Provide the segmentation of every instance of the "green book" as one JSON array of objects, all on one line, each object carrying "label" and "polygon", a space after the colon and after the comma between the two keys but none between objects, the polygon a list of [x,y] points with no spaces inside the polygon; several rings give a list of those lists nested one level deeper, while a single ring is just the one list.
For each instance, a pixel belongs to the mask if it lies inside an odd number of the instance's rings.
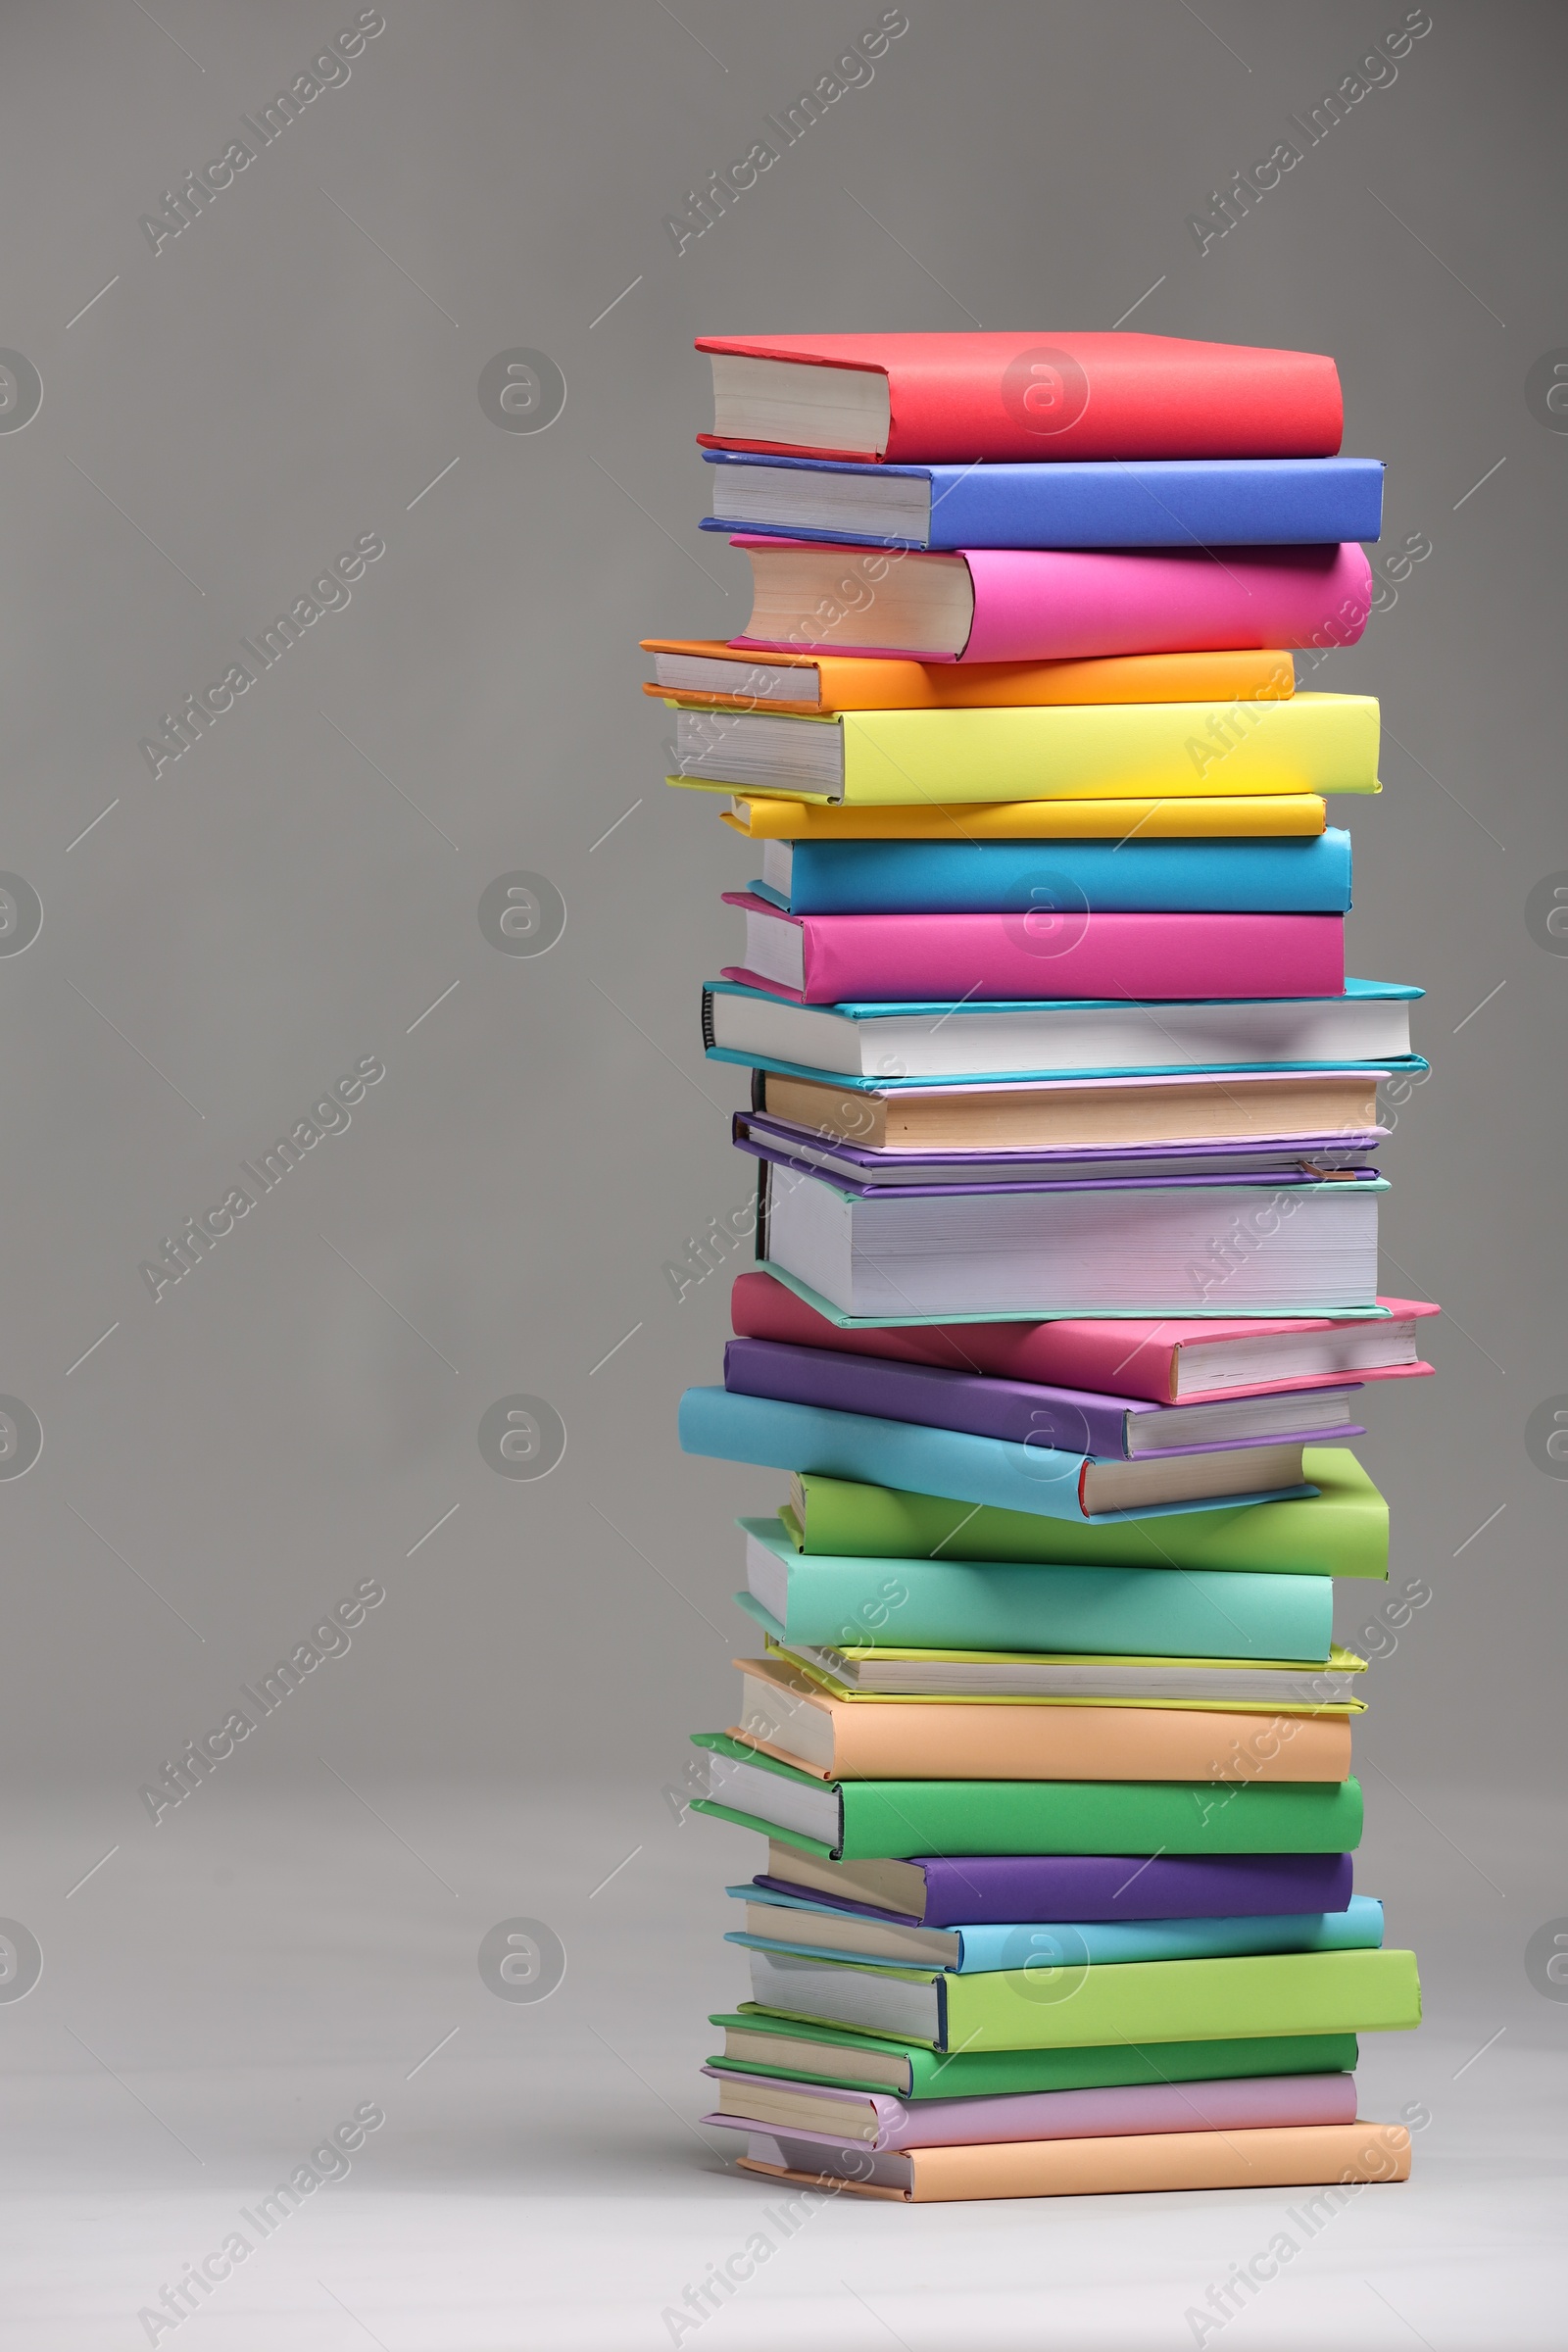
[{"label": "green book", "polygon": [[1303,1478],[1321,1490],[1317,1496],[1098,1524],[1054,1519],[803,1473],[792,1479],[790,1500],[781,1514],[792,1541],[804,1552],[869,1558],[934,1557],[983,1561],[1230,1571],[1386,1580],[1389,1549],[1389,1506],[1353,1455],[1343,1447],[1308,1446],[1303,1453]]},{"label": "green book", "polygon": [[716,2013],[709,2021],[725,2032],[724,2049],[708,2062],[725,2073],[765,2075],[856,2090],[886,2090],[910,2101],[1290,2074],[1353,2072],[1359,2058],[1354,2034],[1311,2034],[1158,2043],[1157,2048],[1129,2044],[1020,2050],[974,2049],[946,2056],[923,2045],[790,2018],[749,2002],[734,2013]]},{"label": "green book", "polygon": [[1099,2047],[1115,2041],[1153,2045],[1173,2041],[1410,2030],[1421,2023],[1420,1989],[1414,1953],[1400,1950],[1352,1950],[1139,1962],[1104,1968],[1070,1961],[965,1976],[935,1970],[897,1969],[760,1950],[750,1951],[752,1989],[757,2002],[781,2013],[953,2051]]},{"label": "green book", "polygon": [[828,1859],[906,1859],[932,1854],[1115,1854],[1120,1855],[1348,1852],[1360,1842],[1363,1796],[1358,1783],[1253,1782],[1152,1783],[912,1780],[825,1782],[717,1733],[693,1735],[694,1743],[708,1751],[708,1788],[691,1808],[745,1826]]}]

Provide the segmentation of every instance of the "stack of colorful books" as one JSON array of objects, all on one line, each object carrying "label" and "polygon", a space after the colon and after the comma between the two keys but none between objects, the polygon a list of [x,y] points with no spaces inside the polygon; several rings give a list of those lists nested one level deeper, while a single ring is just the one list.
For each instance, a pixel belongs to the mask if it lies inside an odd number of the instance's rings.
[{"label": "stack of colorful books", "polygon": [[1391,2180],[1408,2174],[1408,2132],[1356,2117],[1357,2034],[1419,2023],[1414,1955],[1385,1946],[1382,1904],[1352,1887],[1363,1802],[1349,1760],[1365,1659],[1333,1643],[1334,1580],[1388,1576],[1388,1508],[1348,1448],[1372,1382],[1421,1375],[1424,1303],[1378,1296],[1379,1082],[1412,1068],[1409,987],[1345,977],[1351,853],[1323,797],[1378,791],[1376,701],[1298,688],[1297,675],[1366,626],[1383,467],[1341,456],[1341,386],[1331,359],[1119,334],[1035,338],[978,333],[714,339],[713,521],[751,556],[757,596],[746,633],[730,643],[648,641],[676,730],[676,785],[729,795],[723,823],[760,848],[760,873],[732,898],[745,949],[703,998],[707,1053],[754,1071],[734,1143],[759,1164],[758,1267],[735,1281],[723,1383],[681,1399],[683,1448],[790,1474],[777,1516],[744,1521],[747,1613],[760,1637],[729,1730],[704,1734],[704,1810],[762,1834],[766,1860],[733,1895],[753,1998],[722,2017],[710,2122],[741,2133],[750,2171],[908,2200]]}]

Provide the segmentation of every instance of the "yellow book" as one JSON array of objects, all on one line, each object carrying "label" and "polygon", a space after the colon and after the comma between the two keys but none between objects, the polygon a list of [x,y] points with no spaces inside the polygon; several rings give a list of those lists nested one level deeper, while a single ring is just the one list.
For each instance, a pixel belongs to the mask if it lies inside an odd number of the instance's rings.
[{"label": "yellow book", "polygon": [[[1326,829],[1326,803],[1316,794],[1260,797],[1026,802],[934,806],[848,806],[784,798],[735,796],[720,821],[744,837],[760,840],[946,839],[981,840],[1252,838],[1318,835]],[[669,778],[669,783],[691,785],[692,779]],[[722,793],[726,786],[704,786],[698,788]]]},{"label": "yellow book", "polygon": [[855,804],[906,805],[1152,798],[1210,798],[1376,792],[1380,726],[1379,702],[1365,695],[1298,694],[1288,700],[855,711],[825,717],[677,708],[674,781],[725,785],[733,792]]}]

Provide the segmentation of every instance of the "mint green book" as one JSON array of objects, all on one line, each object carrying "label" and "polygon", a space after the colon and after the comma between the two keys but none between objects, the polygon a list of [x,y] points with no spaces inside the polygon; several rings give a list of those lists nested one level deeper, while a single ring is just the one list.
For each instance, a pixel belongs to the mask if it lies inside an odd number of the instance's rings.
[{"label": "mint green book", "polygon": [[1129,2043],[1020,2050],[972,2049],[945,2055],[917,2042],[867,2034],[848,2028],[813,2024],[745,2002],[737,2012],[712,2014],[709,2022],[724,2031],[724,2049],[708,2062],[724,2073],[764,2075],[857,2090],[886,2090],[910,2101],[1277,2075],[1353,2072],[1359,2060],[1354,2034],[1297,2034],[1160,2043],[1152,2048]]},{"label": "mint green book", "polygon": [[1412,2030],[1421,2022],[1420,1988],[1414,1953],[1400,1950],[1350,1950],[1143,1962],[1102,1968],[1071,1960],[971,1976],[925,1969],[899,1970],[760,1950],[749,1953],[754,1999],[773,2011],[926,2045],[939,2052],[1101,2046],[1119,2041],[1157,2047],[1161,2042]]},{"label": "mint green book", "polygon": [[708,1788],[691,1808],[751,1828],[827,1859],[908,1859],[930,1854],[1115,1854],[1119,1855],[1348,1852],[1359,1845],[1363,1796],[1358,1783],[1253,1782],[1152,1783],[913,1780],[827,1782],[771,1758],[720,1733],[693,1735],[694,1744],[708,1751]]},{"label": "mint green book", "polygon": [[1316,1496],[1180,1513],[1161,1518],[1095,1523],[1055,1519],[806,1473],[796,1474],[782,1517],[792,1542],[804,1552],[873,1558],[916,1557],[1110,1567],[1215,1570],[1386,1580],[1389,1554],[1388,1504],[1353,1455],[1344,1447],[1307,1446],[1303,1454],[1303,1478],[1321,1490]]}]

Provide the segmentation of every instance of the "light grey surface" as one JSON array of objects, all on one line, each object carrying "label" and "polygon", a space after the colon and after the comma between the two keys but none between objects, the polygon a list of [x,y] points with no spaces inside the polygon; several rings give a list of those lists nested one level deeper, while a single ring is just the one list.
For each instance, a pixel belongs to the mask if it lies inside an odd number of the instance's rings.
[{"label": "light grey surface", "polygon": [[[134,2307],[346,2102],[385,2095],[385,2132],[190,2340],[345,2345],[364,2336],[312,2283],[315,2263],[388,2345],[661,2342],[664,2295],[740,2240],[756,2192],[721,2178],[691,2136],[702,2012],[737,1981],[712,1939],[727,1833],[672,1826],[686,1729],[729,1712],[737,1510],[772,1502],[776,1479],[677,1455],[674,1397],[718,1365],[725,1275],[675,1298],[662,1266],[749,1193],[726,1139],[741,1077],[700,1059],[696,987],[733,949],[718,892],[753,870],[702,801],[665,792],[638,636],[725,633],[745,618],[744,565],[698,531],[707,374],[693,333],[772,326],[1128,325],[1335,352],[1348,389],[1347,450],[1389,458],[1388,548],[1424,531],[1434,550],[1327,680],[1385,698],[1387,796],[1356,805],[1355,967],[1427,985],[1417,1039],[1436,1066],[1389,1147],[1388,1283],[1445,1299],[1437,1383],[1382,1391],[1362,1453],[1395,1506],[1395,1573],[1436,1590],[1381,1667],[1363,1734],[1374,1850],[1397,1864],[1440,2019],[1370,2075],[1438,2114],[1409,2195],[1380,2197],[1228,2334],[1405,2341],[1398,2316],[1342,2317],[1364,2271],[1434,2345],[1547,2342],[1541,2089],[1566,2015],[1528,1987],[1523,1945],[1568,1895],[1499,1816],[1560,1776],[1562,1492],[1525,1454],[1526,1420],[1568,1382],[1562,1347],[1560,1006],[1568,966],[1525,932],[1529,890],[1565,865],[1558,706],[1563,437],[1527,410],[1526,372],[1560,344],[1562,15],[1550,7],[1454,8],[1241,225],[1201,255],[1185,221],[1358,59],[1377,24],[1354,9],[931,7],[715,226],[678,255],[661,220],[828,67],[877,8],[396,6],[351,70],[156,256],[138,223],[358,12],[58,0],[0,24],[8,294],[0,338],[40,371],[42,410],[0,443],[2,867],[42,899],[42,934],[0,967],[8,1106],[0,1385],[42,1422],[42,1458],[0,1492],[6,1581],[7,1912],[43,1943],[43,1982],[1,2017],[30,2276],[0,2324],[28,2347],[143,2341]],[[713,2341],[1184,2341],[1185,2282],[1252,2246],[1250,2200],[915,2217],[838,2207],[710,2328]],[[203,1791],[154,1827],[137,1791],[365,1578],[388,1596]],[[156,1306],[136,1268],[364,1054],[387,1077]],[[387,543],[352,592],[155,782],[137,744],[364,532]],[[542,2009],[491,2000],[472,1959],[485,1929],[517,1914],[549,1919],[568,1945],[568,1981]],[[544,1481],[497,1477],[476,1443],[485,1410],[519,1394],[550,1400],[568,1443]],[[480,894],[519,870],[549,876],[568,916],[547,956],[501,955],[478,925]],[[518,348],[548,353],[568,392],[547,432],[501,431],[477,397],[485,364]],[[528,1808],[566,1784],[599,1793],[569,1849]],[[702,1933],[661,1934],[662,1870],[688,1872]],[[207,2157],[214,2183],[137,2109],[141,2096]],[[1434,2088],[1506,2017],[1506,2036],[1440,2100]],[[460,1891],[448,1894],[362,1807],[356,1789]],[[402,2076],[453,2022],[466,2030],[404,2089]]]}]

